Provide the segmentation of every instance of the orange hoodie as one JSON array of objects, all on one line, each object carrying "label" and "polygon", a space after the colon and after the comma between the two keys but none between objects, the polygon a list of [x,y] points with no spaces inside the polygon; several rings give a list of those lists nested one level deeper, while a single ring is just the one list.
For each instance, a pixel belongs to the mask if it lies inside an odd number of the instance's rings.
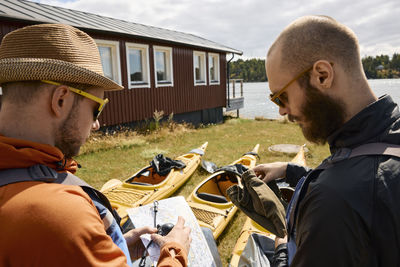
[{"label": "orange hoodie", "polygon": [[[0,227],[2,233],[0,240],[0,266],[127,266],[125,255],[106,233],[102,222],[96,208],[88,195],[78,186],[74,186],[37,182],[23,182],[0,187]],[[23,168],[38,164],[43,164],[62,172],[68,171],[74,173],[77,168],[77,163],[73,160],[65,160],[62,152],[53,146],[5,137],[0,135],[0,170],[12,168]],[[187,266],[186,252],[175,242],[172,247],[177,251],[177,256],[173,259],[168,252],[171,247],[171,242],[162,248],[159,266],[166,262],[168,266]]]}]

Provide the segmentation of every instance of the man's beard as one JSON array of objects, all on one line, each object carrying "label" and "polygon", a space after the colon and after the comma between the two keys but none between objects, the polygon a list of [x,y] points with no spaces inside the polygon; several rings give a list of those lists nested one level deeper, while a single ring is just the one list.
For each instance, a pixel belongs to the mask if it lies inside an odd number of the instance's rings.
[{"label": "man's beard", "polygon": [[77,109],[72,108],[71,112],[65,120],[63,124],[60,126],[56,135],[56,141],[55,146],[60,149],[67,159],[71,158],[74,156],[78,155],[80,148],[83,143],[79,138],[80,134],[78,130],[78,126],[76,124],[78,120],[76,112],[73,111]]},{"label": "man's beard", "polygon": [[[344,124],[346,115],[345,105],[342,101],[336,100],[328,96],[323,94],[316,88],[310,84],[309,79],[307,79],[303,87],[306,95],[305,100],[301,108],[301,113],[303,118],[303,122],[300,126],[305,138],[310,141],[321,145],[325,144],[328,138],[334,131],[338,129]],[[289,120],[293,120],[293,117],[289,116]]]}]

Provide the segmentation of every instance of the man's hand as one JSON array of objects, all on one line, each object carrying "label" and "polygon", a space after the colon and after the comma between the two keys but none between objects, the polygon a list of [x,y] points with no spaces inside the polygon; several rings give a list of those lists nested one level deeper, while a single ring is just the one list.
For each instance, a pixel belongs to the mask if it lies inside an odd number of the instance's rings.
[{"label": "man's hand", "polygon": [[152,240],[158,244],[161,248],[165,243],[170,242],[175,242],[183,246],[187,253],[189,252],[190,244],[192,240],[191,236],[190,235],[191,229],[188,227],[184,226],[185,220],[180,215],[176,224],[169,234],[165,236],[163,236],[156,234],[152,234],[151,236]]},{"label": "man's hand", "polygon": [[155,228],[150,227],[146,226],[147,227],[144,227],[133,229],[128,232],[124,234],[124,238],[126,239],[131,258],[132,262],[133,261],[143,256],[145,249],[145,248],[140,238],[141,235],[146,234],[152,234],[157,232],[157,229]]},{"label": "man's hand", "polygon": [[273,162],[275,163],[261,164],[253,168],[253,170],[258,177],[266,183],[279,178],[284,178],[286,175],[286,170],[288,163],[289,162]]}]

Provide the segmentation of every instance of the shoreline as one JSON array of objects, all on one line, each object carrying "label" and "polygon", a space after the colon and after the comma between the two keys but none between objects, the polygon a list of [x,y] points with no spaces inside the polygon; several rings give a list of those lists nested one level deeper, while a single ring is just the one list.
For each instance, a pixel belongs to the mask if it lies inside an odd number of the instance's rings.
[{"label": "shoreline", "polygon": [[[244,115],[241,115],[239,110],[239,117],[240,119],[244,119],[260,121],[282,121],[287,120],[287,117],[285,116],[281,116],[273,118],[271,117],[262,116],[258,116],[248,117]],[[237,119],[236,111],[229,111],[223,113],[224,118],[227,117],[234,119]]]}]

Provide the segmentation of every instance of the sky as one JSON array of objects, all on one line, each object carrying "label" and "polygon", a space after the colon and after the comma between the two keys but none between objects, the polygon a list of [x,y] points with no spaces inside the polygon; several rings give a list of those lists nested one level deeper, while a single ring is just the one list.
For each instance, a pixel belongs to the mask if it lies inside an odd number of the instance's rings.
[{"label": "sky", "polygon": [[235,49],[243,51],[242,59],[255,58],[264,58],[269,47],[283,29],[291,22],[300,16],[309,15],[328,15],[349,27],[355,32],[359,39],[361,56],[374,56],[384,54],[391,56],[395,52],[400,54],[400,0],[261,0],[33,0],[38,2],[97,14],[138,23],[194,34]]}]

